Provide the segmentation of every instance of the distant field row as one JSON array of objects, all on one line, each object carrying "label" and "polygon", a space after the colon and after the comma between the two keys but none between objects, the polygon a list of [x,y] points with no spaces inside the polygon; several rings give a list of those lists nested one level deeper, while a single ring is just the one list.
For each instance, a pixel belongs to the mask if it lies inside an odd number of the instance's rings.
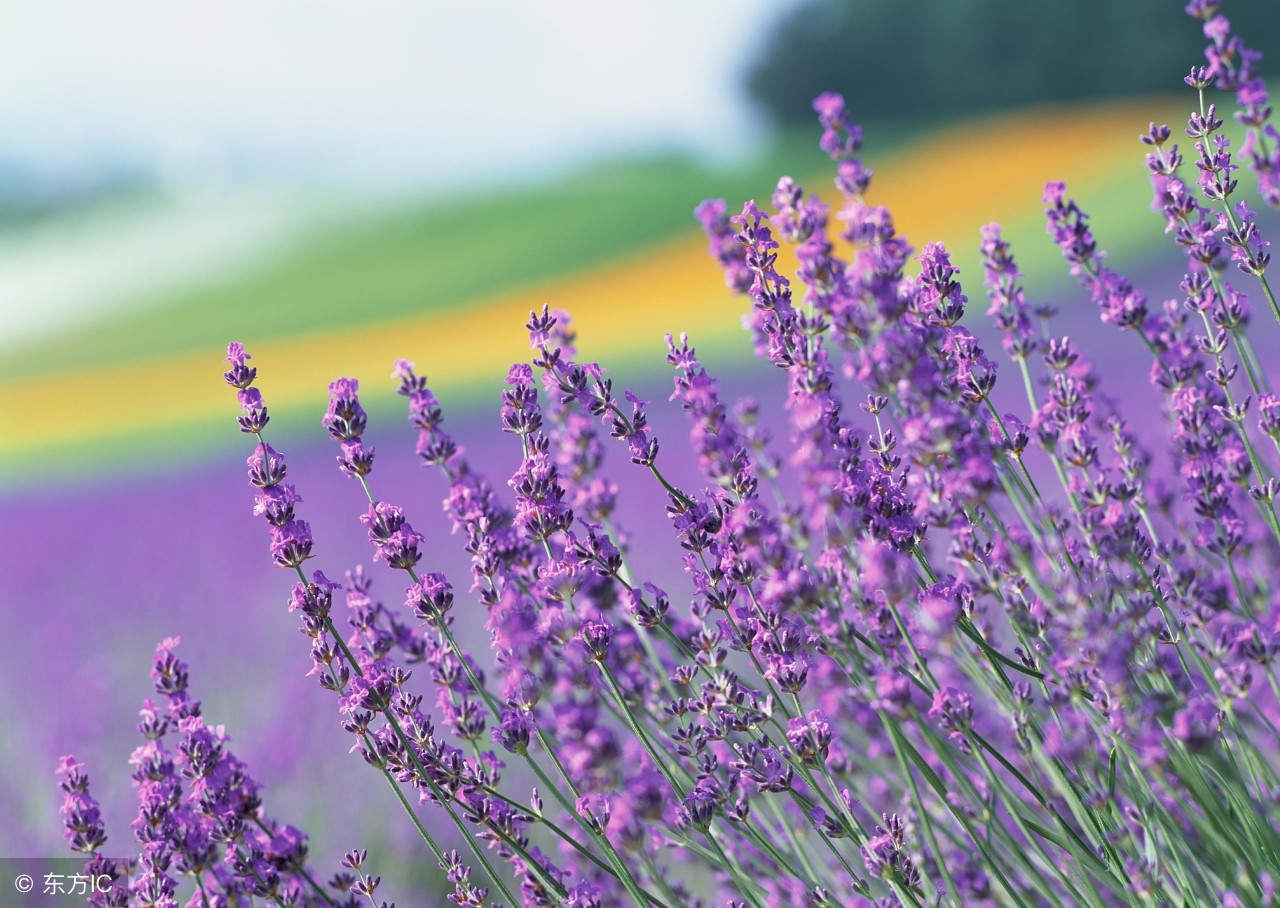
[{"label": "distant field row", "polygon": [[[40,466],[91,468],[114,462],[144,435],[155,449],[204,450],[227,442],[227,432],[208,429],[233,415],[233,404],[217,377],[219,352],[229,338],[246,341],[263,371],[262,386],[286,430],[311,423],[328,381],[340,373],[364,378],[375,402],[389,393],[390,362],[399,355],[416,360],[441,392],[462,400],[496,384],[511,361],[527,355],[522,326],[529,309],[547,303],[573,312],[586,356],[626,366],[661,362],[663,332],[688,330],[700,348],[723,361],[748,348],[737,340],[742,301],[731,299],[692,222],[691,209],[705,195],[764,198],[782,172],[802,175],[831,201],[829,175],[809,136],[803,146],[789,139],[762,160],[719,175],[678,160],[601,166],[555,186],[439,206],[424,206],[332,234],[244,275],[116,315],[4,357],[0,382],[22,432],[0,440],[0,463],[28,462],[33,440],[46,452]],[[938,238],[951,245],[972,299],[978,297],[977,228],[992,219],[1003,222],[1033,287],[1054,283],[1063,270],[1042,226],[1039,190],[1046,179],[1063,178],[1094,216],[1100,240],[1122,261],[1159,235],[1136,137],[1149,120],[1171,115],[1166,99],[1051,109],[1001,116],[868,144],[875,200],[891,207],[900,229],[917,245]]]}]

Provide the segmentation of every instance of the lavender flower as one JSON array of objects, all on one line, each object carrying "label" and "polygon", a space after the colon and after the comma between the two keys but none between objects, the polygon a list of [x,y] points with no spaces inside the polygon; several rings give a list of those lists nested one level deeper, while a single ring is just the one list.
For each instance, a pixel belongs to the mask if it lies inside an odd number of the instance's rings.
[{"label": "lavender flower", "polygon": [[1271,207],[1280,207],[1280,135],[1270,120],[1272,111],[1265,82],[1260,78],[1258,65],[1263,56],[1260,52],[1245,45],[1241,37],[1232,33],[1230,22],[1225,16],[1217,14],[1217,3],[1193,2],[1186,6],[1187,14],[1204,21],[1204,35],[1210,42],[1205,51],[1206,65],[1193,85],[1201,92],[1211,84],[1220,90],[1234,92],[1238,108],[1235,119],[1249,128],[1244,151],[1257,178],[1259,194]]}]

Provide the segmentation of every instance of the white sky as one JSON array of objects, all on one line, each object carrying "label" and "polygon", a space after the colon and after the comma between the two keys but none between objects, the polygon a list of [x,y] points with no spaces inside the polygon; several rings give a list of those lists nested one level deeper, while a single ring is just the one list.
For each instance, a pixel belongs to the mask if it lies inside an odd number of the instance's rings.
[{"label": "white sky", "polygon": [[0,164],[16,164],[43,189],[96,182],[104,173],[150,173],[175,190],[166,200],[66,215],[15,234],[0,235],[0,339],[11,342],[60,329],[91,312],[140,303],[165,286],[213,278],[286,245],[330,213],[323,198],[334,194],[350,215],[354,196],[395,200],[398,192],[533,180],[601,156],[683,148],[721,159],[748,151],[761,136],[738,87],[744,67],[755,57],[768,25],[799,0],[547,0],[456,2],[409,0],[0,0]]},{"label": "white sky", "polygon": [[720,155],[750,143],[756,126],[736,88],[743,68],[756,54],[765,27],[797,0],[647,0],[643,3],[602,0],[440,2],[409,0],[0,0],[0,155],[68,175],[108,160],[195,178],[215,178],[225,171],[262,177],[396,185],[474,182],[493,172],[508,181],[606,153],[677,146]]}]

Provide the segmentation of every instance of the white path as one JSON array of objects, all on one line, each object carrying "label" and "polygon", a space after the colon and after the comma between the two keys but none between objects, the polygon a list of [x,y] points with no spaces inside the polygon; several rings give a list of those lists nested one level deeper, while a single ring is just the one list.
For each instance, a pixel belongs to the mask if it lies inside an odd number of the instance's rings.
[{"label": "white path", "polygon": [[0,347],[46,335],[84,318],[124,305],[145,305],[148,300],[176,286],[217,281],[221,275],[243,271],[331,221],[341,206],[334,201],[321,202],[283,193],[245,193],[201,198],[153,198],[123,200],[60,216],[0,235]]}]

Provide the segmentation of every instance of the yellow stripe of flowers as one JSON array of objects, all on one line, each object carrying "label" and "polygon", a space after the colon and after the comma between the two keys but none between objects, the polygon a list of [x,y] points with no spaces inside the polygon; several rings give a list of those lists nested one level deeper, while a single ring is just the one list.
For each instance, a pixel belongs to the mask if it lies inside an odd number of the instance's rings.
[{"label": "yellow stripe of flowers", "polygon": [[[322,399],[327,382],[340,374],[362,377],[372,393],[390,386],[391,362],[397,356],[415,360],[437,389],[461,388],[478,378],[503,375],[511,362],[529,356],[523,326],[529,311],[546,303],[573,313],[585,355],[605,362],[627,351],[651,350],[654,361],[661,362],[663,333],[687,331],[697,343],[738,331],[742,300],[731,300],[699,234],[691,232],[633,255],[556,279],[474,300],[453,311],[308,334],[256,344],[250,330],[238,338],[212,339],[208,350],[8,382],[2,391],[17,431],[0,435],[0,457],[11,458],[37,439],[41,447],[88,441],[132,429],[154,432],[232,415],[235,404],[220,377],[221,343],[243,339],[261,370],[260,386],[275,411]],[[891,208],[899,229],[918,244],[935,237],[965,249],[977,243],[977,227],[990,220],[1013,222],[1039,216],[1040,190],[1046,178],[1067,178],[1075,192],[1085,192],[1124,166],[1142,172],[1135,138],[1153,109],[1168,106],[1147,101],[1015,114],[940,130],[886,160],[874,161],[873,199]]]}]

